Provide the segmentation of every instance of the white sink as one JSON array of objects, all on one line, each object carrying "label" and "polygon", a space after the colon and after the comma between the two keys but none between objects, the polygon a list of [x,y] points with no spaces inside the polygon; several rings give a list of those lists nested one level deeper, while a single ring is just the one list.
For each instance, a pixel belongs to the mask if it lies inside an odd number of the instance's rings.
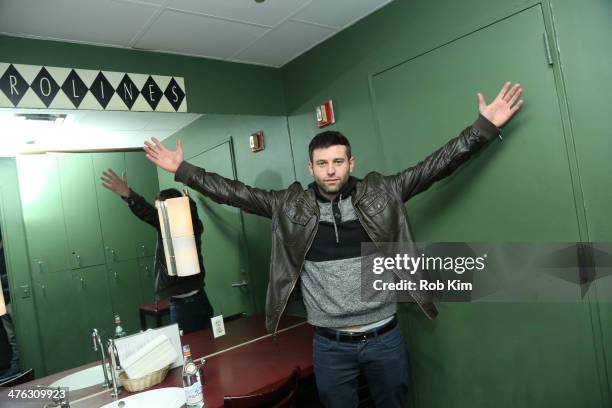
[{"label": "white sink", "polygon": [[184,391],[182,388],[174,387],[166,387],[143,392],[126,397],[102,406],[101,408],[139,408],[143,407],[152,408],[178,408],[185,404],[186,400]]},{"label": "white sink", "polygon": [[49,385],[52,387],[68,387],[70,391],[78,390],[84,388],[103,383],[104,381],[104,374],[102,369],[102,365],[98,365],[74,373],[60,379]]}]

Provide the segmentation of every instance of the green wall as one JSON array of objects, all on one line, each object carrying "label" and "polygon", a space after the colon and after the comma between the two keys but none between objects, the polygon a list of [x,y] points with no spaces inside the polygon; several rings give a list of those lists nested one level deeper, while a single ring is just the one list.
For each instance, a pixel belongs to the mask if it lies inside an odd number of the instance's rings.
[{"label": "green wall", "polygon": [[[577,2],[566,0],[558,0],[553,3],[557,27],[563,74],[565,80],[568,106],[575,143],[584,208],[590,241],[607,242],[606,249],[612,240],[612,222],[610,222],[610,210],[612,203],[612,171],[610,171],[610,159],[612,132],[607,122],[610,111],[609,92],[605,91],[608,87],[602,85],[612,82],[612,51],[605,39],[612,38],[612,2],[605,0],[592,0]],[[612,294],[612,279],[609,275],[609,268],[599,272],[601,278],[596,281],[595,288],[603,301],[598,303],[592,315],[596,335],[600,336],[602,340],[601,345],[596,349],[607,371],[608,395],[612,394]],[[575,22],[589,22],[583,25]]]},{"label": "green wall", "polygon": [[[316,131],[313,107],[332,97],[338,122],[330,127],[348,135],[357,159],[356,176],[375,170],[389,173],[414,164],[472,121],[477,114],[476,91],[483,91],[490,101],[504,81],[513,80],[524,84],[526,105],[505,131],[504,143],[496,142],[458,173],[407,204],[417,240],[558,242],[586,240],[611,241],[612,231],[607,210],[612,205],[611,174],[608,159],[612,144],[605,120],[610,107],[602,87],[612,72],[612,50],[603,39],[610,38],[611,3],[597,0],[575,2],[562,0],[516,2],[472,0],[458,2],[396,1],[281,68],[288,119],[298,181],[309,182],[306,166],[308,141]],[[610,406],[611,343],[612,317],[609,300],[612,293],[612,278],[604,276],[596,281],[588,297],[577,303],[517,303],[441,304],[439,320],[428,322],[414,306],[403,306],[400,315],[413,375],[412,401],[415,407],[512,406]],[[543,33],[550,39],[553,67],[547,67]],[[514,38],[505,35],[504,27],[512,27]]]}]

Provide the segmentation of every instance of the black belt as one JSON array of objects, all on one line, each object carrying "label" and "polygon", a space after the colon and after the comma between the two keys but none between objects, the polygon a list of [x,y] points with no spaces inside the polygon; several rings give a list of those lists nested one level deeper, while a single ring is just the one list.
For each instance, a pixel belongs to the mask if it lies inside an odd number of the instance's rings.
[{"label": "black belt", "polygon": [[315,327],[315,332],[320,335],[329,339],[347,342],[354,342],[365,341],[376,336],[379,336],[390,331],[396,327],[397,323],[395,315],[392,320],[384,325],[364,332],[354,332],[340,331],[328,328],[320,327]]},{"label": "black belt", "polygon": [[177,297],[171,296],[170,301],[173,303],[183,303],[187,301],[195,298],[202,294],[202,290],[198,290],[197,292],[189,296],[185,297]]}]

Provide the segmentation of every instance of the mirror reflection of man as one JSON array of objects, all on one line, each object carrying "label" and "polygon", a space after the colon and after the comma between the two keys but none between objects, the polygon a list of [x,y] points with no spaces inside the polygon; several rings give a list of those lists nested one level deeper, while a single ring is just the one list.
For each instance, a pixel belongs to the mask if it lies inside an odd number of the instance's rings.
[{"label": "mirror reflection of man", "polygon": [[[178,323],[180,329],[186,334],[210,326],[210,319],[213,315],[213,310],[204,288],[204,280],[205,272],[201,250],[201,235],[203,231],[203,226],[198,216],[196,204],[190,197],[191,216],[198,254],[200,273],[186,277],[170,276],[168,273],[157,209],[129,187],[125,173],[120,177],[111,168],[106,171],[103,171],[101,178],[103,186],[116,194],[126,201],[132,213],[140,219],[155,228],[157,232],[157,245],[155,259],[155,289],[157,301],[166,298],[170,298],[170,318],[172,323]],[[181,197],[181,193],[175,189],[168,189],[158,192],[156,200],[162,201],[167,199]]]},{"label": "mirror reflection of man", "polygon": [[[314,373],[320,398],[327,407],[357,407],[357,379],[360,372],[364,374],[376,407],[405,407],[409,376],[406,363],[405,344],[396,321],[396,304],[392,302],[366,302],[361,299],[361,243],[366,242],[387,242],[410,243],[413,239],[403,203],[427,189],[434,183],[446,177],[498,135],[501,128],[523,104],[521,86],[507,83],[488,106],[482,94],[478,94],[480,115],[474,123],[445,145],[414,166],[388,177],[373,171],[361,180],[351,176],[355,163],[348,140],[338,131],[329,131],[318,134],[310,141],[308,171],[315,181],[305,189],[297,182],[282,191],[268,191],[248,186],[238,181],[230,180],[185,162],[181,142],[177,140],[176,151],[168,149],[156,139],[145,143],[146,156],[160,167],[175,174],[175,180],[186,184],[217,202],[234,206],[272,219],[272,245],[270,278],[266,308],[266,323],[268,331],[275,331],[288,300],[299,279],[309,323],[316,327],[313,348]],[[429,319],[434,319],[438,312],[428,292],[410,291],[413,298]]]}]

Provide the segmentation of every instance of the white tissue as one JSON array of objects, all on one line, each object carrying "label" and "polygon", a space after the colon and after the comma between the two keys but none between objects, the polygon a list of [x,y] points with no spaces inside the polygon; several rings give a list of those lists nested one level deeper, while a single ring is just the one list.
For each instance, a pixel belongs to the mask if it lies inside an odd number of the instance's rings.
[{"label": "white tissue", "polygon": [[177,354],[175,349],[168,338],[165,334],[161,334],[154,338],[137,351],[123,360],[121,364],[127,375],[131,379],[140,378],[165,367],[173,363],[177,359]]}]

